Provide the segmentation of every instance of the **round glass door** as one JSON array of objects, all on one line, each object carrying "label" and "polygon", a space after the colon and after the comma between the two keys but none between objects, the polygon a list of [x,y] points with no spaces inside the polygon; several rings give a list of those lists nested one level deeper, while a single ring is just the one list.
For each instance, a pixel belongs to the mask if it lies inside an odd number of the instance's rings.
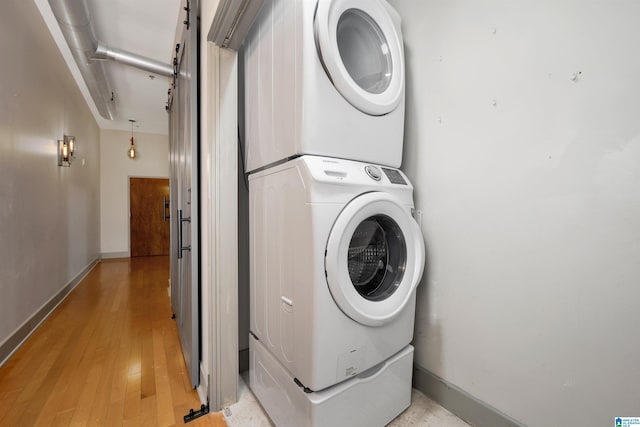
[{"label": "round glass door", "polygon": [[378,326],[389,322],[399,315],[411,299],[422,275],[424,264],[424,244],[421,232],[405,207],[389,194],[380,192],[371,192],[359,196],[346,205],[336,220],[329,235],[325,256],[325,269],[327,282],[331,295],[338,306],[347,316],[360,323],[371,326]]},{"label": "round glass door", "polygon": [[337,29],[337,44],[341,59],[349,75],[359,87],[368,92],[374,94],[381,94],[388,88],[391,81],[393,66],[392,60],[386,39],[380,28],[369,15],[359,9],[349,9],[343,13],[338,22]]},{"label": "round glass door", "polygon": [[349,244],[348,253],[348,271],[351,282],[360,295],[370,301],[378,301],[386,299],[394,293],[401,282],[406,267],[406,244],[401,230],[396,222],[386,215],[375,215],[364,220],[356,228]]},{"label": "round glass door", "polygon": [[394,110],[404,98],[404,60],[399,21],[396,13],[385,3],[378,0],[319,0],[315,20],[316,40],[320,59],[330,80],[342,96],[352,105],[363,112],[372,115],[384,115]]}]

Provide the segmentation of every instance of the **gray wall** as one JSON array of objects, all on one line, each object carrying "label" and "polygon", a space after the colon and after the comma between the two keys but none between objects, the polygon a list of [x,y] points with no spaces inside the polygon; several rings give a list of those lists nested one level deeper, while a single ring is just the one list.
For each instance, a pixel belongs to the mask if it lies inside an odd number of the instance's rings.
[{"label": "gray wall", "polygon": [[640,343],[638,310],[640,299],[640,28],[640,2],[628,0],[602,1],[433,1],[391,0],[403,18],[407,68],[407,113],[403,168],[415,184],[416,207],[424,211],[422,226],[428,252],[427,272],[419,289],[415,337],[415,363],[528,426],[584,425],[595,426],[612,425],[614,416],[637,415],[640,409]]},{"label": "gray wall", "polygon": [[[99,129],[45,25],[33,1],[5,0],[0,15],[0,55],[3,59],[0,73],[0,344],[4,342],[29,318],[99,255],[100,243],[99,160]],[[65,134],[75,135],[78,143],[77,158],[69,169],[57,166],[57,140]]]}]

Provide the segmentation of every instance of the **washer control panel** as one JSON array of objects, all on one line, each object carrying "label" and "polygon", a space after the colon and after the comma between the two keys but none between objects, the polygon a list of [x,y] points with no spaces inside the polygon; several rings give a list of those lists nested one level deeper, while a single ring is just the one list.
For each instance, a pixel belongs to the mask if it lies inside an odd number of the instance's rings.
[{"label": "washer control panel", "polygon": [[366,174],[372,179],[376,181],[380,181],[382,176],[380,169],[377,167],[372,165],[368,165],[364,167]]}]

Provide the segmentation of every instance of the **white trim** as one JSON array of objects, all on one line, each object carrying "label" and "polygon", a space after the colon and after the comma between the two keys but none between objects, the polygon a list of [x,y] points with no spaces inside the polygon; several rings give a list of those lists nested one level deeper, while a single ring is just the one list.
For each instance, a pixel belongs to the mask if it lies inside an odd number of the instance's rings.
[{"label": "white trim", "polygon": [[219,410],[236,402],[238,397],[238,265],[237,154],[237,52],[220,48],[207,41],[201,51],[204,70],[202,74],[202,108],[201,129],[202,195],[203,221],[208,231],[202,235],[202,245],[206,247],[207,256],[202,259],[203,277],[208,278],[202,285],[210,287],[203,294],[202,321],[207,323],[209,329],[207,335],[203,337],[203,354],[207,354],[207,360],[202,361],[209,376],[209,402],[212,410]]},{"label": "white trim", "polygon": [[200,378],[199,380],[199,384],[196,389],[201,403],[205,403],[208,401],[209,387],[209,375],[205,366],[204,365],[202,360],[200,360],[199,367],[199,374]]},{"label": "white trim", "polygon": [[219,397],[223,407],[237,402],[239,370],[238,362],[238,251],[237,168],[238,164],[237,133],[237,52],[226,49],[218,49],[219,60],[218,77],[218,99],[219,103],[218,140],[216,147],[216,196],[215,214],[219,217],[215,228],[216,244],[216,285],[218,297],[215,310],[220,316],[218,327],[219,345],[217,349],[220,357],[216,376],[219,380],[220,392]]}]

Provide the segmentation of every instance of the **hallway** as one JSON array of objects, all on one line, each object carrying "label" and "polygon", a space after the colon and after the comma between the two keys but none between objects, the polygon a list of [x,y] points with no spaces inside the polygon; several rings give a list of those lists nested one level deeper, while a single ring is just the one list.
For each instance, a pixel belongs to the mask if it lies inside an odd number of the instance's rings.
[{"label": "hallway", "polygon": [[[190,386],[167,293],[169,270],[169,257],[142,257],[128,259],[102,260],[84,279],[0,370],[0,426],[53,425],[155,426],[182,425],[184,415],[192,408],[199,408],[200,404],[196,391]],[[222,414],[216,413],[195,420],[188,425],[226,426]]]}]

